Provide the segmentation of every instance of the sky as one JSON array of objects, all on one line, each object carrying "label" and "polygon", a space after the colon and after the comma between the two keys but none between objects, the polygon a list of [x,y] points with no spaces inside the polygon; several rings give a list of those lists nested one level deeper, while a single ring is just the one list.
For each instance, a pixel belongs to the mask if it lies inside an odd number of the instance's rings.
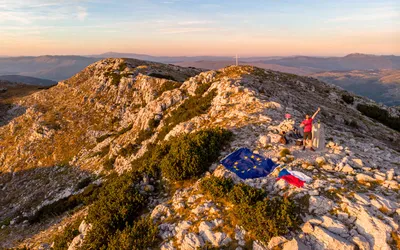
[{"label": "sky", "polygon": [[147,54],[161,56],[189,56],[202,55],[225,56],[238,54],[242,56],[282,56],[299,55],[322,56],[342,56],[350,53],[385,54],[400,55],[400,0],[394,0],[256,0],[222,0],[216,1],[204,0],[25,0],[0,0],[0,56],[41,55],[87,55],[104,53],[108,51]]}]

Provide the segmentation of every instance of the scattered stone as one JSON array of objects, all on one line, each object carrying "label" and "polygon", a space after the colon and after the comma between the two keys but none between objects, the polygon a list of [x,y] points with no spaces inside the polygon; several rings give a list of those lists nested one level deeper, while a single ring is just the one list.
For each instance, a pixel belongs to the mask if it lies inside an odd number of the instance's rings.
[{"label": "scattered stone", "polygon": [[295,238],[290,241],[288,241],[282,245],[282,250],[312,250],[298,239]]},{"label": "scattered stone", "polygon": [[188,233],[183,239],[183,240],[180,247],[181,247],[182,250],[196,250],[203,247],[204,245],[204,243],[203,238],[194,233]]},{"label": "scattered stone", "polygon": [[268,249],[273,249],[273,248],[278,246],[288,241],[285,237],[281,236],[275,236],[277,237],[272,237],[268,244]]},{"label": "scattered stone", "polygon": [[374,178],[368,175],[361,173],[360,173],[355,176],[357,177],[355,177],[358,182],[372,182],[377,181]]}]

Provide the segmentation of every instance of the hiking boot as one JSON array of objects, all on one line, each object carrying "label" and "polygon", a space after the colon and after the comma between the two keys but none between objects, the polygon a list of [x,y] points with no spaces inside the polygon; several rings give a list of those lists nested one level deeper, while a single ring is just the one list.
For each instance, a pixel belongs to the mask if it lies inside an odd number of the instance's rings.
[{"label": "hiking boot", "polygon": [[306,149],[304,145],[302,149],[304,151]]},{"label": "hiking boot", "polygon": [[316,151],[311,147],[310,150],[314,152]]}]

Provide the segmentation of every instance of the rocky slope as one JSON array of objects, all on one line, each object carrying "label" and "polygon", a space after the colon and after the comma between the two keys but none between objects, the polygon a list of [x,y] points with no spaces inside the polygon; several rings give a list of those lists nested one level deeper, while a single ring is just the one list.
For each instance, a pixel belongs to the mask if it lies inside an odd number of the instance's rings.
[{"label": "rocky slope", "polygon": [[[236,183],[244,182],[214,162],[205,175],[186,184],[160,192],[144,179],[141,183],[153,196],[145,214],[150,215],[159,230],[155,248],[168,249],[224,248],[233,249],[271,249],[276,246],[286,249],[394,249],[399,232],[400,133],[365,115],[373,116],[360,107],[367,105],[388,114],[381,121],[396,129],[399,111],[375,103],[309,77],[303,77],[246,66],[230,67],[215,71],[202,72],[198,70],[128,59],[106,59],[95,63],[73,77],[50,89],[25,97],[7,111],[9,121],[0,128],[0,247],[28,246],[34,248],[48,248],[54,240],[53,236],[63,230],[70,221],[78,222],[80,234],[68,243],[71,249],[80,244],[91,227],[83,220],[88,208],[81,204],[68,212],[44,214],[46,207],[87,191],[91,184],[98,185],[112,172],[123,174],[132,168],[131,162],[143,156],[153,145],[186,133],[191,133],[206,128],[221,127],[233,131],[234,138],[221,154],[222,158],[237,147],[247,147],[278,162],[286,168],[301,171],[314,179],[302,189],[289,186],[282,180],[276,181],[276,172],[268,177],[244,181],[246,185],[267,191],[269,197],[286,196],[306,200],[301,206],[304,211],[300,228],[266,241],[261,240],[231,217],[232,204],[215,200],[199,188],[199,183],[211,176],[230,178]],[[298,123],[305,114],[313,112],[318,106],[323,110],[318,117],[326,126],[328,142],[326,149],[315,152],[303,151],[295,145],[280,145],[276,140],[278,132],[294,125],[284,120],[284,113],[290,113]],[[203,108],[188,105],[193,99],[210,103]],[[284,147],[290,151],[290,155],[279,156]],[[173,182],[158,182],[174,186]]]}]

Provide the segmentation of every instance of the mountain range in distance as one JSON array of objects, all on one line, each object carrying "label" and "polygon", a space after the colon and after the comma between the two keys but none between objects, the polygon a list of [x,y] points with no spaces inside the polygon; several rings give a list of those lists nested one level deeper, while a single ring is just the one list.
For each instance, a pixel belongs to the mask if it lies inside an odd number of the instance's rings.
[{"label": "mountain range in distance", "polygon": [[27,85],[44,86],[49,86],[56,85],[57,83],[57,81],[50,80],[32,77],[20,75],[0,75],[0,80],[5,81],[16,83],[22,83]]},{"label": "mountain range in distance", "polygon": [[[246,57],[238,59],[241,65],[249,65],[282,72],[315,77],[326,82],[337,85],[356,94],[368,97],[374,100],[391,106],[400,105],[400,80],[398,76],[400,71],[400,56],[390,55],[371,55],[354,53],[343,57],[319,57],[303,56],[281,57]],[[109,52],[103,54],[83,56],[49,56],[27,57],[12,57],[0,58],[0,75],[6,80],[45,86],[53,85],[47,80],[60,81],[71,77],[89,65],[104,58],[132,58],[141,60],[172,64],[184,67],[191,67],[215,70],[226,67],[235,63],[235,57],[219,56],[154,56],[142,54]],[[32,77],[40,79],[21,78],[16,76]]]}]

